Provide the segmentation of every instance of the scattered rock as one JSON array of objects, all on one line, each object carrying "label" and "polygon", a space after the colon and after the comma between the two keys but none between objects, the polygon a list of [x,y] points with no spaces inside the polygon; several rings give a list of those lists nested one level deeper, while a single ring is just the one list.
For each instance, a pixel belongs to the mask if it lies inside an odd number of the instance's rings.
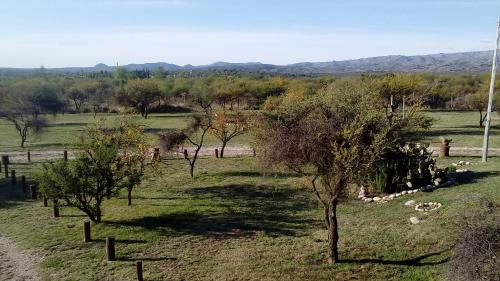
[{"label": "scattered rock", "polygon": [[403,195],[405,195],[409,192],[407,191],[402,191],[401,194]]},{"label": "scattered rock", "polygon": [[420,203],[415,206],[415,210],[417,211],[426,212],[435,210],[441,207],[442,206],[441,203],[433,202],[429,202],[427,203]]},{"label": "scattered rock", "polygon": [[412,224],[416,224],[420,223],[420,221],[418,217],[410,217],[410,221]]},{"label": "scattered rock", "polygon": [[390,196],[389,194],[389,197],[391,200],[395,198],[396,197],[395,194],[391,194]]},{"label": "scattered rock", "polygon": [[374,197],[373,200],[374,202],[378,202],[382,200],[382,198],[378,197]]},{"label": "scattered rock", "polygon": [[401,193],[397,193],[396,192],[395,197],[400,197],[401,195]]},{"label": "scattered rock", "polygon": [[373,201],[373,199],[371,198],[365,198],[362,200],[366,203],[374,202]]},{"label": "scattered rock", "polygon": [[458,169],[457,168],[456,173],[464,173],[469,171],[466,169]]},{"label": "scattered rock", "polygon": [[406,204],[403,205],[408,206],[412,206],[416,204],[416,201],[414,200],[410,200],[404,203]]}]

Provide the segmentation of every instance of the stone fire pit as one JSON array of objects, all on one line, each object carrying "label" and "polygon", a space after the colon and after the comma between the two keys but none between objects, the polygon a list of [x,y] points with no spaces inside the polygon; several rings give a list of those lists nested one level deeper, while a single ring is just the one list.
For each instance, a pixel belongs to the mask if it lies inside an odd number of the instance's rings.
[{"label": "stone fire pit", "polygon": [[420,203],[415,206],[415,209],[416,211],[427,212],[435,210],[441,207],[442,205],[441,203],[433,202],[428,202],[426,203]]}]

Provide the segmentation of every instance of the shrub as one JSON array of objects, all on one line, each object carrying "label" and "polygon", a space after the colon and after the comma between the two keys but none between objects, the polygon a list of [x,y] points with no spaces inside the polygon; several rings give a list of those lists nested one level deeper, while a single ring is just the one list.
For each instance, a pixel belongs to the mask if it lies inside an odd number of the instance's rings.
[{"label": "shrub", "polygon": [[464,210],[461,214],[459,221],[465,224],[463,231],[452,249],[452,256],[448,271],[448,276],[449,280],[459,281],[478,280],[499,280],[500,272],[500,227],[499,210],[498,206],[486,198],[466,198],[464,205]]}]

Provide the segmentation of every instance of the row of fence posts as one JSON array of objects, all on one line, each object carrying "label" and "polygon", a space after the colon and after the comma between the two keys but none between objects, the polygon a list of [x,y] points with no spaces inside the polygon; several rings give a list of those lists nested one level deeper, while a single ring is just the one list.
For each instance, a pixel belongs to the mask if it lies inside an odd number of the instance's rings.
[{"label": "row of fence posts", "polygon": [[[27,185],[26,176],[22,175],[21,178],[21,186],[23,194],[29,193],[30,198],[33,200],[38,200],[38,192],[36,184],[29,184],[29,189]],[[116,261],[115,241],[115,237],[106,237],[106,257],[107,261]],[[91,236],[91,225],[89,221],[85,221],[83,224],[84,243],[88,243],[92,241]],[[4,155],[1,157],[0,168],[1,171],[3,165],[5,173],[5,177],[9,179],[9,169],[10,161],[8,155]],[[136,275],[136,281],[144,281],[142,261],[135,261]],[[54,218],[60,217],[59,208],[59,203],[57,199],[52,199],[52,213]],[[10,171],[11,185],[17,185],[16,169],[11,169]],[[43,203],[44,207],[48,207],[48,198],[43,195]],[[65,149],[63,156],[64,161],[68,161],[68,153]],[[28,150],[27,155],[28,162],[31,162],[31,155]],[[159,149],[158,151],[158,160],[159,158]],[[156,155],[156,148],[155,150],[155,157]]]}]

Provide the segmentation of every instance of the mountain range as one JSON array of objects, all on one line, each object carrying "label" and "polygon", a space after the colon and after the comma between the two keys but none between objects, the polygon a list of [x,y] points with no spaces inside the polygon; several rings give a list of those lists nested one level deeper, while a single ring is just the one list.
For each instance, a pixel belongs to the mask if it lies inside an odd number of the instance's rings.
[{"label": "mountain range", "polygon": [[[474,52],[446,53],[410,56],[396,55],[374,57],[358,59],[323,62],[306,62],[284,65],[265,64],[260,62],[238,63],[218,62],[208,65],[201,65],[197,66],[189,65],[182,66],[163,62],[138,64],[130,64],[122,66],[130,71],[148,69],[152,71],[162,66],[166,71],[195,71],[218,70],[229,70],[241,72],[254,72],[272,74],[305,75],[344,75],[366,73],[407,72],[457,73],[480,73],[490,71],[493,54],[493,51],[476,51]],[[67,73],[113,71],[116,67],[100,63],[92,67],[80,67],[46,68],[45,71],[52,73]],[[0,74],[30,74],[40,70],[40,68],[0,68]]]}]

